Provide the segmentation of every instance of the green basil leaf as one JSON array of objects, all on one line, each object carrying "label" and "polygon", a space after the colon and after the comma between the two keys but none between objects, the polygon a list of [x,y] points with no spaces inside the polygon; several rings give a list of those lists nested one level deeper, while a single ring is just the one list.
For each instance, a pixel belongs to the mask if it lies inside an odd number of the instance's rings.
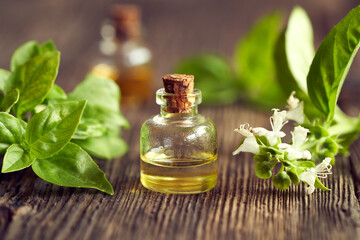
[{"label": "green basil leaf", "polygon": [[23,135],[25,135],[26,130],[27,126],[27,122],[21,119],[17,118],[17,119],[20,123],[21,127],[22,125]]},{"label": "green basil leaf", "polygon": [[289,175],[285,172],[279,172],[279,173],[274,176],[273,175],[272,181],[276,188],[283,190],[285,190],[289,188],[291,184],[291,179]]},{"label": "green basil leaf", "polygon": [[113,195],[114,191],[111,185],[106,178],[104,173],[86,152],[74,143],[68,143],[62,150],[50,158],[42,159],[36,159],[32,166],[33,171],[41,178],[48,182],[62,186],[71,187],[93,188],[104,192]]},{"label": "green basil leaf", "polygon": [[45,100],[54,99],[65,99],[63,100],[67,99],[67,95],[63,89],[59,86],[56,84],[54,84],[48,93]]},{"label": "green basil leaf", "polygon": [[312,61],[314,56],[313,33],[311,23],[305,11],[299,7],[295,7],[290,16],[287,28],[280,36],[276,44],[274,59],[276,69],[277,79],[285,94],[289,96],[291,92],[296,91],[296,97],[304,101],[305,106],[304,111],[309,118],[322,117],[322,113],[312,104],[307,93],[307,82],[306,78]]},{"label": "green basil leaf", "polygon": [[276,44],[274,55],[274,60],[276,68],[276,73],[278,80],[279,83],[285,93],[285,94],[289,96],[292,91],[296,91],[296,97],[300,98],[302,100],[307,97],[302,90],[301,90],[296,81],[293,74],[290,69],[286,51],[286,45],[285,30],[279,37],[279,38]]},{"label": "green basil leaf", "polygon": [[315,54],[313,39],[313,32],[311,22],[309,18],[304,9],[298,6],[293,9],[293,10],[290,16],[285,34],[285,41],[286,54],[290,70],[295,79],[297,84],[303,92],[307,93],[307,84],[306,80],[309,70],[310,66]]},{"label": "green basil leaf", "polygon": [[292,167],[288,169],[287,168],[286,172],[289,176],[292,182],[296,185],[298,185],[300,183],[300,179],[297,172],[296,173],[296,169],[293,167]]},{"label": "green basil leaf", "polygon": [[[329,134],[328,129],[323,126],[322,123],[318,123],[314,122],[315,123],[302,124],[302,127],[304,127],[310,130],[311,135],[313,135],[318,139],[329,136]],[[305,143],[306,145],[308,144],[306,143]]]},{"label": "green basil leaf", "polygon": [[22,114],[28,111],[31,111],[34,107],[43,102],[43,101],[50,90],[53,84],[58,72],[59,63],[59,59],[60,53],[56,51],[52,52],[48,52],[34,57],[24,64],[16,68],[14,72],[11,73],[10,78],[10,89],[5,90],[5,93],[11,90],[11,89],[18,88],[20,92],[20,97],[18,102],[15,106],[17,116],[22,116]]},{"label": "green basil leaf", "polygon": [[94,119],[99,121],[105,125],[110,131],[115,130],[120,126],[127,128],[131,127],[126,119],[121,113],[119,104],[120,100],[120,92],[118,87],[116,83],[108,79],[99,77],[92,74],[89,74],[82,83],[81,83],[68,95],[69,99],[79,100],[80,99],[84,99],[88,101],[87,105],[84,111],[83,118],[86,119]]},{"label": "green basil leaf", "polygon": [[339,139],[338,137],[337,141],[340,146],[339,150],[342,155],[348,155],[350,154],[348,150],[349,150],[351,144],[359,137],[360,133],[360,114],[354,127],[354,131],[350,132],[351,133],[343,134]]},{"label": "green basil leaf", "polygon": [[349,149],[351,144],[359,137],[360,133],[358,132],[351,132],[353,133],[346,134],[342,136],[341,137],[338,141],[339,145],[341,146],[339,150],[340,153],[345,156],[349,156],[350,154]]},{"label": "green basil leaf", "polygon": [[262,179],[269,179],[272,175],[272,170],[274,166],[274,165],[269,162],[265,161],[259,161],[261,162],[257,162],[255,166],[255,170],[256,176]]},{"label": "green basil leaf", "polygon": [[264,107],[272,107],[282,105],[286,98],[277,82],[275,64],[273,60],[273,57],[277,40],[281,32],[283,16],[278,13],[273,13],[259,20],[243,40],[238,43],[235,50],[234,63],[235,69],[243,89],[246,89],[246,98]]},{"label": "green basil leaf", "polygon": [[270,153],[267,153],[263,154],[258,154],[254,155],[253,160],[253,161],[258,162],[266,162],[264,161],[269,162],[271,159],[271,155]]},{"label": "green basil leaf", "polygon": [[69,99],[80,100],[87,100],[89,105],[97,106],[103,108],[109,109],[116,112],[120,112],[119,102],[120,104],[120,93],[119,88],[115,82],[106,78],[102,78],[92,74],[86,76],[85,80],[78,85],[69,95]]},{"label": "green basil leaf", "polygon": [[10,72],[6,70],[2,69],[0,69],[0,90],[3,91],[7,88],[8,83],[8,79],[10,75]]},{"label": "green basil leaf", "polygon": [[334,115],[336,104],[344,81],[355,56],[359,48],[360,44],[360,5],[349,12],[347,16],[333,28],[323,41],[317,51],[313,61],[307,78],[308,92],[313,104],[322,112],[327,116],[327,120],[332,120]]},{"label": "green basil leaf", "polygon": [[81,117],[86,101],[70,101],[59,104],[51,105],[44,110],[34,115],[28,124],[26,129],[25,138],[30,147],[31,153],[35,155],[37,158],[41,159],[50,157],[59,151],[69,142],[77,127]]},{"label": "green basil leaf", "polygon": [[294,164],[299,167],[306,168],[315,168],[315,164],[311,161],[295,161]]},{"label": "green basil leaf", "polygon": [[202,90],[202,100],[204,104],[214,105],[231,103],[237,100],[239,95],[239,84],[236,82],[234,74],[226,60],[222,57],[214,54],[202,54],[187,58],[178,63],[174,72],[186,74],[191,74],[196,76],[195,83],[195,88]]},{"label": "green basil leaf", "polygon": [[30,166],[35,160],[37,158],[27,151],[19,144],[12,144],[7,150],[4,157],[1,173],[5,173],[17,171],[18,171]]},{"label": "green basil leaf", "polygon": [[22,142],[23,138],[23,136],[25,133],[24,125],[21,120],[16,118],[13,116],[9,114],[4,112],[0,112],[0,154],[1,154],[5,153],[6,149],[11,145],[14,143],[18,143]]},{"label": "green basil leaf", "polygon": [[259,145],[270,146],[270,144],[268,138],[265,136],[258,136],[256,135],[255,137],[257,142]]},{"label": "green basil leaf", "polygon": [[19,90],[16,88],[6,94],[1,101],[0,110],[0,111],[7,112],[7,114],[10,110],[18,101],[20,94]]},{"label": "green basil leaf", "polygon": [[318,178],[317,176],[314,184],[315,187],[321,189],[325,191],[329,191],[332,190],[328,188],[323,185]]},{"label": "green basil leaf", "polygon": [[72,138],[75,139],[85,139],[93,137],[99,137],[105,135],[108,129],[102,124],[97,120],[93,119],[86,119],[82,118]]},{"label": "green basil leaf", "polygon": [[94,119],[99,121],[104,124],[104,126],[108,128],[111,131],[117,131],[118,127],[124,127],[125,129],[129,129],[130,125],[126,118],[121,114],[123,113],[118,112],[105,108],[100,107],[95,105],[88,104],[84,111],[83,115],[84,119]]},{"label": "green basil leaf", "polygon": [[15,71],[16,68],[22,65],[28,61],[32,58],[40,54],[40,47],[38,43],[35,41],[29,41],[17,48],[13,54],[11,59],[10,66],[11,71]]},{"label": "green basil leaf", "polygon": [[84,140],[75,140],[77,139],[72,140],[73,142],[77,144],[83,148],[91,155],[95,157],[102,158],[109,160],[113,158],[119,157],[125,154],[128,150],[128,146],[126,142],[116,136],[110,135],[109,134],[104,136],[100,137],[89,138]]},{"label": "green basil leaf", "polygon": [[48,41],[44,43],[44,44],[40,46],[40,53],[44,53],[50,51],[56,51],[56,47],[52,40],[48,40]]},{"label": "green basil leaf", "polygon": [[319,140],[317,151],[318,154],[327,156],[328,155],[334,156],[337,155],[339,148],[339,146],[337,142],[335,141],[338,140],[333,138],[333,137],[329,137],[324,139]]},{"label": "green basil leaf", "polygon": [[50,51],[56,51],[56,48],[53,42],[51,40],[44,43],[44,44],[40,46],[37,41],[29,41],[25,43],[18,48],[17,48],[13,54],[11,59],[10,66],[11,71],[15,71],[16,68],[24,64],[30,60],[32,58],[39,55],[40,54]]}]

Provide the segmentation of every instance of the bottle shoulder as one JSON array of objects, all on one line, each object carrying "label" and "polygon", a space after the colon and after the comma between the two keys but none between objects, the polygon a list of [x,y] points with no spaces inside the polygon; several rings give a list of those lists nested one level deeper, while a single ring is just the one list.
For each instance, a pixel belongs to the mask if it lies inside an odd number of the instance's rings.
[{"label": "bottle shoulder", "polygon": [[118,52],[122,57],[123,64],[129,67],[144,65],[148,64],[150,63],[152,58],[152,54],[151,52],[143,42],[139,41],[132,41],[128,40],[130,41],[123,42],[119,44],[119,48]]},{"label": "bottle shoulder", "polygon": [[154,127],[165,128],[169,127],[176,128],[191,128],[203,126],[208,126],[214,128],[215,128],[215,126],[213,122],[210,118],[200,114],[190,117],[172,117],[168,118],[164,117],[159,114],[150,118],[143,123],[143,127]]},{"label": "bottle shoulder", "polygon": [[145,154],[146,152],[157,151],[160,149],[169,149],[175,152],[179,158],[184,158],[184,150],[189,158],[199,153],[209,152],[210,153],[216,155],[217,151],[217,135],[215,125],[211,119],[202,115],[198,115],[195,117],[183,119],[175,118],[164,118],[158,115],[145,121],[141,129],[140,135],[141,151]]}]

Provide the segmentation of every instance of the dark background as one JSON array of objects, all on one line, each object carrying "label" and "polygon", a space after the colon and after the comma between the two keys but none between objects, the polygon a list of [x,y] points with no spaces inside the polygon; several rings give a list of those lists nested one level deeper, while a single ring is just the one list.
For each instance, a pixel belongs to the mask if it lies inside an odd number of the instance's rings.
[{"label": "dark background", "polygon": [[[73,0],[69,1],[59,0],[1,0],[0,7],[0,68],[9,69],[9,62],[12,52],[20,45],[29,40],[37,40],[42,42],[52,38],[61,53],[61,65],[56,83],[69,91],[85,76],[98,53],[99,30],[102,21],[108,18],[109,7],[114,3],[132,3],[139,4],[142,8],[146,42],[153,52],[157,82],[156,87],[160,86],[160,76],[172,71],[174,65],[181,57],[198,52],[214,52],[223,54],[231,60],[234,47],[236,43],[249,29],[256,19],[274,10],[281,10],[287,18],[294,5],[299,4],[307,11],[312,21],[314,30],[316,47],[334,25],[338,22],[353,8],[359,3],[354,0],[304,0],[300,1],[280,0],[225,0],[137,0],[133,1],[89,0]],[[349,78],[356,81],[360,73],[359,61],[353,65]]]}]

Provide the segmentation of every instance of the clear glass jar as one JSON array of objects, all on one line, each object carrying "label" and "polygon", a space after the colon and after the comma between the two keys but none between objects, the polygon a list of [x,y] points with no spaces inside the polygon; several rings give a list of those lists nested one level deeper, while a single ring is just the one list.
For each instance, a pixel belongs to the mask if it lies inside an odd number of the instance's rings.
[{"label": "clear glass jar", "polygon": [[167,107],[167,101],[172,98],[173,93],[166,93],[163,87],[156,92],[156,103],[161,106],[161,113],[149,119],[142,125],[140,140],[140,170],[141,182],[143,186],[151,190],[167,193],[190,194],[204,192],[209,190],[215,186],[217,181],[217,156],[218,158],[216,129],[212,120],[198,113],[198,106],[201,102],[201,91],[196,89],[190,94],[186,96],[191,102],[191,111],[188,113],[169,113]]}]

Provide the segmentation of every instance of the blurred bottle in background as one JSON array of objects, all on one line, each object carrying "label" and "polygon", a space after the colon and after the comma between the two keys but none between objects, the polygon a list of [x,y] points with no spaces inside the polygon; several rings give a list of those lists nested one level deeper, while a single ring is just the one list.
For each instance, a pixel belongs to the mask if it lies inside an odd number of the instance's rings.
[{"label": "blurred bottle in background", "polygon": [[142,38],[141,12],[138,6],[134,5],[130,5],[116,4],[111,7],[111,15],[112,19],[104,22],[101,28],[101,33],[102,39],[99,46],[101,56],[92,69],[92,73],[99,76],[109,78],[113,80],[119,85],[121,92],[121,104],[128,106],[137,106],[146,102],[150,99],[153,86],[152,82],[153,76],[153,70],[151,66],[151,52],[145,45]]}]

